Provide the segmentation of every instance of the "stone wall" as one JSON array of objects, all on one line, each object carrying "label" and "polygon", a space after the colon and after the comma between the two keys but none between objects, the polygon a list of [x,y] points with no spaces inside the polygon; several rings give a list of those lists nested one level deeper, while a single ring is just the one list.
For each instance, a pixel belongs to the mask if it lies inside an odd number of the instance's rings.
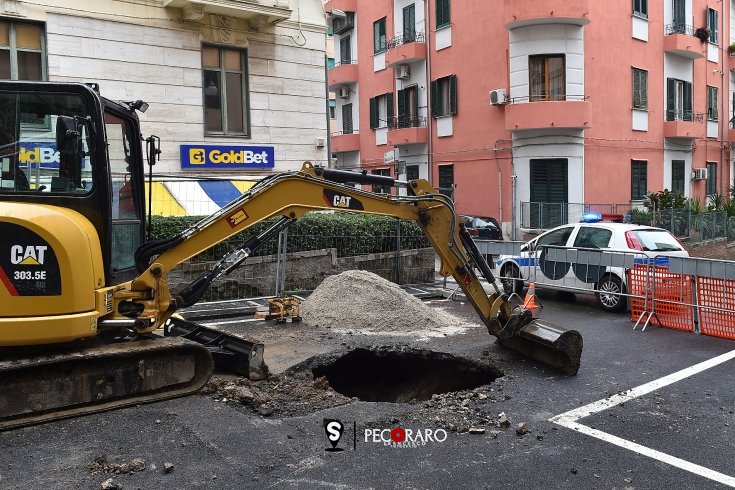
[{"label": "stone wall", "polygon": [[[403,284],[425,283],[434,281],[435,253],[433,248],[401,251],[401,279],[396,278],[396,252],[337,258],[335,249],[329,249],[287,254],[285,269],[285,290],[290,291],[309,291],[315,289],[327,276],[334,275],[347,270],[367,270],[375,273],[386,279]],[[208,290],[203,300],[218,300],[275,295],[276,286],[277,256],[249,257],[243,265],[229,275],[219,277]],[[167,278],[172,291],[177,291],[211,267],[212,263],[200,263],[186,263],[171,272]]]}]

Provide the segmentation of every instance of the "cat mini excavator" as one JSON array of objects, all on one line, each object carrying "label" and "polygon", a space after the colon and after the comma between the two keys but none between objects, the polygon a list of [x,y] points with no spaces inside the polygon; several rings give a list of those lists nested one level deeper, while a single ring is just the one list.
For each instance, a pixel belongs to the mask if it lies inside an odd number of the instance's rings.
[{"label": "cat mini excavator", "polygon": [[[573,375],[579,368],[582,346],[580,333],[532,317],[529,311],[514,305],[498,289],[487,295],[474,270],[478,270],[494,286],[492,271],[459,221],[451,200],[420,179],[402,183],[389,177],[317,167],[306,161],[300,171],[275,174],[261,180],[244,195],[174,237],[146,242],[145,152],[151,167],[159,151],[156,137],[141,138],[137,111],[148,107],[143,101],[113,102],[99,95],[97,86],[72,83],[36,82],[0,82],[0,131],[5,133],[0,148],[1,175],[0,184],[0,430],[8,428],[193,393],[209,379],[214,365],[209,350],[195,341],[152,335],[180,308],[195,304],[215,278],[236,268],[254,249],[309,211],[327,210],[384,215],[418,222],[441,259],[441,274],[453,276],[493,336],[502,345]],[[228,254],[196,280],[175,292],[169,289],[166,276],[174,267],[232,236],[245,232],[243,247]],[[365,191],[355,185],[403,187],[405,191],[383,194]],[[271,217],[274,223],[258,235],[247,236],[248,228]]]}]

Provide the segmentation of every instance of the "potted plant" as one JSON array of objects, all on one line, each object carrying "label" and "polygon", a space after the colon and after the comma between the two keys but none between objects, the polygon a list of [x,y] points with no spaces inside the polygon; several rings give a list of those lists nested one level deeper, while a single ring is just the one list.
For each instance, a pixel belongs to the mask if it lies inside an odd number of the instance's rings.
[{"label": "potted plant", "polygon": [[730,55],[731,55],[735,54],[735,42],[734,42],[728,46],[727,50]]},{"label": "potted plant", "polygon": [[709,40],[710,36],[710,30],[706,27],[700,27],[696,29],[694,34],[700,41],[705,42]]}]

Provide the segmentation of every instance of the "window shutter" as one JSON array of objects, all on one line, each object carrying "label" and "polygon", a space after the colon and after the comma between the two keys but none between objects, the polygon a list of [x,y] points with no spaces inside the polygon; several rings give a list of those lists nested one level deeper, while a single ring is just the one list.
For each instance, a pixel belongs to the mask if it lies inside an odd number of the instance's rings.
[{"label": "window shutter", "polygon": [[439,98],[438,87],[438,81],[435,80],[431,82],[430,88],[431,108],[431,115],[435,118],[439,116],[439,106],[438,102]]},{"label": "window shutter", "polygon": [[644,70],[640,70],[640,84],[639,82],[640,88],[640,98],[641,108],[648,108],[647,91],[647,78],[648,72]]},{"label": "window shutter", "polygon": [[685,113],[689,114],[691,120],[692,102],[692,84],[689,82],[683,82],[683,108]]},{"label": "window shutter", "polygon": [[378,115],[377,98],[369,98],[369,103],[370,129],[374,129],[378,127]]},{"label": "window shutter", "polygon": [[450,108],[449,114],[453,115],[457,113],[457,84],[456,75],[451,75],[449,78],[449,98]]},{"label": "window shutter", "polygon": [[675,79],[671,78],[667,78],[667,109],[666,120],[671,121],[676,120],[675,96],[676,84]]},{"label": "window shutter", "polygon": [[406,115],[407,111],[406,102],[407,102],[406,91],[403,89],[397,91],[397,113],[399,118]]},{"label": "window shutter", "polygon": [[353,134],[352,108],[352,104],[344,104],[342,107],[342,114],[343,134]]},{"label": "window shutter", "polygon": [[632,70],[633,88],[633,98],[632,103],[634,108],[640,108],[640,83],[639,70],[635,69]]},{"label": "window shutter", "polygon": [[393,93],[386,93],[387,101],[386,99],[387,111],[387,120],[388,118],[387,125],[389,127],[393,127],[394,117],[394,102]]}]

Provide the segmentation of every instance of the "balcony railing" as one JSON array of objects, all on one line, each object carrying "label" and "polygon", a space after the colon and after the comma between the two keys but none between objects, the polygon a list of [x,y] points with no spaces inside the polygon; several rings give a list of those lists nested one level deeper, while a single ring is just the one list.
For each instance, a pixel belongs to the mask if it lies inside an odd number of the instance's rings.
[{"label": "balcony railing", "polygon": [[335,62],[333,66],[329,68],[330,70],[338,67],[342,65],[349,65],[356,64],[359,62],[356,60],[345,59],[345,60],[335,61]]},{"label": "balcony railing", "polygon": [[427,123],[427,119],[425,116],[411,115],[399,115],[388,120],[388,125],[389,129],[400,129],[414,127],[426,127]]},{"label": "balcony railing", "polygon": [[683,24],[672,24],[665,25],[665,35],[680,34],[689,35],[694,37],[696,29],[694,26]]},{"label": "balcony railing", "polygon": [[409,32],[404,33],[403,35],[397,36],[387,41],[387,46],[386,46],[388,50],[398,47],[402,45],[414,42],[425,43],[425,36],[423,32]]},{"label": "balcony railing", "polygon": [[508,99],[508,103],[533,102],[560,101],[585,101],[590,97],[586,95],[552,94],[547,95],[535,95],[516,97],[512,97]]},{"label": "balcony railing", "polygon": [[674,121],[697,122],[703,122],[704,120],[705,114],[696,112],[688,111],[681,111],[667,110],[666,115],[666,121]]}]

